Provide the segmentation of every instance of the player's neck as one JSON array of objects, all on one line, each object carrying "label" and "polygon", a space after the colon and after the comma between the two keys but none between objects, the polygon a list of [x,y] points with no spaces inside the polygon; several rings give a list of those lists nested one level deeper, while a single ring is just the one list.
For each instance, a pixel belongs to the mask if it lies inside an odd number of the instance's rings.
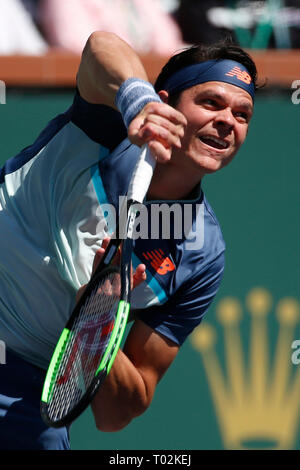
[{"label": "player's neck", "polygon": [[199,176],[189,175],[189,177],[173,170],[172,166],[168,164],[157,164],[148,192],[147,197],[148,200],[179,200],[190,199],[195,187],[199,185],[200,181]]}]

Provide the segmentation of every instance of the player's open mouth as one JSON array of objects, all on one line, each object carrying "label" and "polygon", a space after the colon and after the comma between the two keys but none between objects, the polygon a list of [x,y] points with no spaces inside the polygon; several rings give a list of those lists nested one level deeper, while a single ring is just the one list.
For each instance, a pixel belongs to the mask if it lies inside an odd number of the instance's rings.
[{"label": "player's open mouth", "polygon": [[229,147],[229,143],[223,139],[220,138],[215,136],[208,135],[204,135],[199,137],[202,142],[207,145],[215,149],[222,150],[226,149]]}]

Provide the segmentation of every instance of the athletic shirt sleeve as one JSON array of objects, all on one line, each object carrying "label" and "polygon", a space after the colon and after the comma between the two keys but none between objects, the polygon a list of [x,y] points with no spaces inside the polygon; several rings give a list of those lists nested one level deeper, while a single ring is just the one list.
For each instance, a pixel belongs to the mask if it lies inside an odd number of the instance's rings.
[{"label": "athletic shirt sleeve", "polygon": [[105,105],[88,103],[81,97],[78,90],[76,89],[72,110],[71,121],[78,127],[92,140],[100,144],[111,152],[127,137],[127,131],[120,113],[114,109]]},{"label": "athletic shirt sleeve", "polygon": [[196,326],[200,324],[205,314],[209,308],[218,291],[223,276],[225,261],[225,257],[224,252],[221,252],[216,259],[215,259],[195,276],[183,283],[176,293],[165,303],[161,305],[154,306],[144,310],[138,311],[138,317],[149,326],[155,330],[181,346]]}]

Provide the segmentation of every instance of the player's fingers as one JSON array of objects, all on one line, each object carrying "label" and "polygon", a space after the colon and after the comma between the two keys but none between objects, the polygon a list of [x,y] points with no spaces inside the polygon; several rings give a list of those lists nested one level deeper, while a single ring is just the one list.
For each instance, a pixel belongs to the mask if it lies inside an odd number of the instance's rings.
[{"label": "player's fingers", "polygon": [[99,248],[95,254],[93,262],[92,273],[93,275],[96,270],[103,257],[105,250],[106,249],[102,248],[103,247]]},{"label": "player's fingers", "polygon": [[[167,149],[171,147],[181,147],[181,139],[183,136],[187,121],[184,115],[165,103],[148,103],[138,115],[134,118],[129,127],[128,132],[129,139],[133,144],[141,146],[142,144],[147,143],[151,140],[157,140]],[[160,157],[163,160],[167,157],[158,155],[157,158],[160,162]],[[170,156],[170,152],[168,152],[169,158]]]},{"label": "player's fingers", "polygon": [[140,129],[138,135],[140,139],[144,142],[148,142],[151,140],[156,140],[160,142],[167,148],[174,147],[181,148],[181,138],[178,134],[174,134],[168,129],[159,124],[155,124],[154,122],[146,122]]},{"label": "player's fingers", "polygon": [[166,163],[170,160],[172,152],[172,147],[166,148],[160,141],[156,140],[152,140],[148,142],[148,147],[151,153],[156,160],[160,163]]},{"label": "player's fingers", "polygon": [[150,102],[146,104],[140,114],[144,116],[144,118],[151,115],[154,115],[163,117],[170,122],[176,125],[180,125],[185,127],[187,123],[186,117],[182,113],[171,106],[165,103]]},{"label": "player's fingers", "polygon": [[154,114],[150,114],[146,116],[144,120],[143,125],[144,126],[149,123],[152,123],[156,125],[166,129],[169,132],[175,136],[179,137],[181,139],[184,135],[185,129],[185,125],[182,123],[174,123],[163,116],[158,115]]},{"label": "player's fingers", "polygon": [[140,113],[131,123],[128,129],[128,135],[131,140],[139,136],[141,129],[151,128],[152,125],[155,128],[161,128],[161,132],[165,131],[164,132],[167,137],[169,135],[178,138],[176,139],[180,139],[184,136],[185,128],[185,124],[180,122],[173,122],[165,117],[160,115],[152,114],[148,114]]},{"label": "player's fingers", "polygon": [[110,239],[111,238],[107,237],[103,239],[101,248],[99,248],[95,254],[93,262],[92,273],[93,274],[97,268],[103,257],[105,251],[109,243]]},{"label": "player's fingers", "polygon": [[108,246],[110,241],[110,237],[107,237],[103,239],[101,247],[101,249],[102,247],[105,251]]},{"label": "player's fingers", "polygon": [[138,265],[138,266],[133,274],[132,279],[132,287],[133,289],[146,280],[146,266],[143,264]]}]

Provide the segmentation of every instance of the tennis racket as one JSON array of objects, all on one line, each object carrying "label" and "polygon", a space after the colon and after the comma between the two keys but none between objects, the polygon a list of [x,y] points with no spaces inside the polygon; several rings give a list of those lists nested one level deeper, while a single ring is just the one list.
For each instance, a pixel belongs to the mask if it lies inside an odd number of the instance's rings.
[{"label": "tennis racket", "polygon": [[[131,258],[133,246],[133,232],[137,211],[136,203],[142,203],[149,187],[155,165],[155,161],[148,150],[147,146],[143,146],[129,185],[127,196],[126,206],[121,209],[126,212],[126,227],[120,237],[120,219],[116,231],[116,236],[111,239],[102,259],[74,309],[71,316],[62,332],[51,359],[46,376],[42,393],[40,409],[42,418],[48,426],[59,427],[68,425],[76,419],[86,408],[110,371],[124,334],[130,308],[131,278]],[[120,261],[117,266],[115,262],[117,257]]]}]

